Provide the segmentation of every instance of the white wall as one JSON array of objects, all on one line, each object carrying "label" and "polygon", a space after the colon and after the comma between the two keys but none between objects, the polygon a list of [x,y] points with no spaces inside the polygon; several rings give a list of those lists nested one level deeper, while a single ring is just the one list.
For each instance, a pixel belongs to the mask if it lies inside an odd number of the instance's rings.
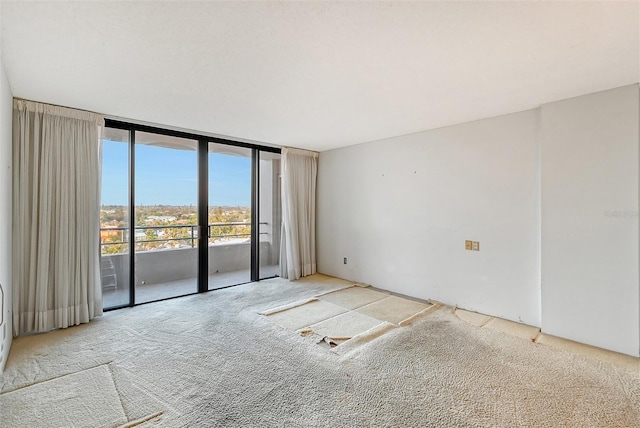
[{"label": "white wall", "polygon": [[12,96],[0,55],[0,282],[4,290],[4,321],[0,328],[1,349],[0,356],[0,373],[7,360],[12,339],[12,322],[11,318],[12,310],[12,292],[11,288],[12,264],[12,254],[11,250],[12,230],[11,226],[12,220],[12,173],[11,164],[12,152],[11,148],[12,134]]},{"label": "white wall", "polygon": [[542,174],[542,329],[551,334],[637,356],[640,348],[639,227],[639,101],[638,84],[545,105],[541,109]]},{"label": "white wall", "polygon": [[[534,325],[540,325],[539,248],[539,202],[538,150],[536,133],[537,111],[519,113],[325,152],[320,154],[318,184],[318,270],[323,273],[370,284],[380,288],[424,299],[431,298],[450,304]],[[480,252],[465,251],[465,240],[480,241]],[[348,257],[348,265],[343,264],[343,257]]]},{"label": "white wall", "polygon": [[[318,270],[323,273],[357,281],[419,298],[431,298],[464,308],[541,327],[547,333],[636,356],[640,355],[639,214],[639,93],[638,84],[550,104],[530,111],[324,152],[320,156],[318,184]],[[465,239],[480,241],[480,252],[464,251]]]}]

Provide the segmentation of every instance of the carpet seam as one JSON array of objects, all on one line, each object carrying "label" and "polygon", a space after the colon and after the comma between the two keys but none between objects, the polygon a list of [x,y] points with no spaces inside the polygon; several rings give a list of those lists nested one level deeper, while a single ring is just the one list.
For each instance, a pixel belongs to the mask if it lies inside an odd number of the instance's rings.
[{"label": "carpet seam", "polygon": [[356,285],[352,284],[344,287],[318,294],[316,294],[309,298],[296,301],[259,312],[258,313],[259,315],[268,316],[309,303],[313,301],[318,301],[320,297],[331,293],[336,292],[355,287]]},{"label": "carpet seam", "polygon": [[428,307],[417,313],[412,315],[404,320],[400,321],[398,324],[399,327],[404,327],[409,325],[412,324],[415,320],[427,315],[439,308],[439,306],[433,304]]},{"label": "carpet seam", "polygon": [[334,348],[330,350],[341,357],[346,357],[351,353],[360,349],[359,346],[372,341],[382,336],[392,330],[399,328],[397,325],[383,320],[381,323],[353,337]]},{"label": "carpet seam", "polygon": [[119,402],[120,402],[123,413],[128,422],[130,421],[130,417],[124,405],[124,403],[122,399],[122,395],[117,385],[116,385],[114,373],[111,364],[107,364],[107,366],[113,386],[118,396]]},{"label": "carpet seam", "polygon": [[140,425],[151,420],[159,417],[165,414],[164,413],[163,411],[159,411],[135,420],[128,422],[123,425],[121,425],[117,428],[132,428]]},{"label": "carpet seam", "polygon": [[137,375],[130,370],[120,367],[119,370],[126,372],[131,376],[135,377],[138,381],[138,383],[135,383],[135,387],[142,391],[143,393],[147,394],[148,398],[152,399],[156,403],[164,407],[163,414],[170,413],[177,413],[176,409],[165,401],[157,396],[155,391],[151,390],[147,385],[146,382]]},{"label": "carpet seam", "polygon": [[0,396],[12,393],[18,391],[22,389],[41,384],[79,373],[90,370],[113,363],[113,361],[108,362],[100,364],[83,369],[73,372],[64,374],[47,379],[21,386],[14,389],[2,392]]},{"label": "carpet seam", "polygon": [[479,326],[477,327],[482,328],[483,328],[488,324],[496,318],[494,317],[490,317],[490,318]]},{"label": "carpet seam", "polygon": [[[347,307],[336,303],[325,301],[328,303],[332,303],[333,304],[344,308],[350,311],[354,311],[363,308],[367,306],[385,299],[392,296],[392,295],[385,292],[380,291],[376,290],[372,290],[374,291],[385,295],[385,296],[373,301],[354,307]],[[352,288],[359,287],[355,285],[344,289],[338,290],[333,291],[315,296],[318,298],[324,301],[326,300],[321,299],[321,298],[329,294],[346,290]],[[358,288],[364,288],[363,286]]]},{"label": "carpet seam", "polygon": [[291,309],[310,303],[314,301],[319,301],[315,296],[310,298],[301,300],[293,302],[283,305],[270,309],[265,310],[258,313],[259,315],[268,316]]},{"label": "carpet seam", "polygon": [[347,286],[346,286],[337,289],[324,292],[314,295],[315,299],[316,298],[330,294],[336,292],[341,291],[358,286],[356,284],[352,284]]}]

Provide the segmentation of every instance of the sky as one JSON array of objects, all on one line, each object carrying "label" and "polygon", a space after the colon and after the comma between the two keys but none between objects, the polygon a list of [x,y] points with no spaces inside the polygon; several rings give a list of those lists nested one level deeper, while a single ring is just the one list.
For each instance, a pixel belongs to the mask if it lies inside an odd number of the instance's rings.
[{"label": "sky", "polygon": [[[197,206],[197,152],[193,151],[171,149],[139,144],[136,148],[136,175],[135,180],[136,188],[135,205],[164,205]],[[250,206],[251,172],[251,159],[246,157],[209,153],[209,206]],[[102,205],[128,205],[128,144],[104,140],[102,168]]]}]

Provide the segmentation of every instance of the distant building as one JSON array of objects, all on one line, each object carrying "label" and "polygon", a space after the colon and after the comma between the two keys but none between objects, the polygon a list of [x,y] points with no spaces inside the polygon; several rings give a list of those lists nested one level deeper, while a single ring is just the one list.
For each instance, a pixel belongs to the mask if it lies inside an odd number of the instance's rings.
[{"label": "distant building", "polygon": [[174,216],[148,216],[145,220],[146,223],[150,223],[154,221],[162,221],[169,222],[174,221],[178,218]]}]

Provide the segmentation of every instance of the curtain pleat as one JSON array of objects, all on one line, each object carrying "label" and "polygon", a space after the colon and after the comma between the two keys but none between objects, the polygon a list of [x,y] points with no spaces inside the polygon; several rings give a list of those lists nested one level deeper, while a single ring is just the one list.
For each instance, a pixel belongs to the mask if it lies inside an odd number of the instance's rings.
[{"label": "curtain pleat", "polygon": [[315,216],[317,170],[318,166],[318,153],[298,149],[282,148],[282,216],[280,276],[293,280],[316,273]]},{"label": "curtain pleat", "polygon": [[13,304],[14,334],[45,331],[85,323],[102,314],[99,250],[100,152],[99,129],[104,120],[96,114],[15,99],[14,103],[13,146],[14,188],[13,204],[14,234],[14,300]]}]

